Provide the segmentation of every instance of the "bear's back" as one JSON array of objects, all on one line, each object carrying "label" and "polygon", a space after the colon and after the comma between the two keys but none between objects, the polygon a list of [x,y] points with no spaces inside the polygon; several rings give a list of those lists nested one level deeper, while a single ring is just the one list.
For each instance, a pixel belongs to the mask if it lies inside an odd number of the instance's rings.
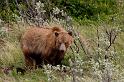
[{"label": "bear's back", "polygon": [[50,34],[50,29],[42,28],[36,27],[32,28],[32,27],[28,29],[27,29],[24,35],[22,36],[25,37],[26,35],[26,38],[31,37],[36,37],[41,35],[44,36],[48,34],[49,32]]}]

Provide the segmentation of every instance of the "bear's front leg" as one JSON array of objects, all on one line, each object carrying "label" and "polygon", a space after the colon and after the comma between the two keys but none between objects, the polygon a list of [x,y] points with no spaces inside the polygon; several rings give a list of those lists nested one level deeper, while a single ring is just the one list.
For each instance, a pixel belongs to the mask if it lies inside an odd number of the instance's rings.
[{"label": "bear's front leg", "polygon": [[26,56],[25,54],[25,60],[26,68],[31,69],[35,69],[36,67],[36,61],[29,56]]}]

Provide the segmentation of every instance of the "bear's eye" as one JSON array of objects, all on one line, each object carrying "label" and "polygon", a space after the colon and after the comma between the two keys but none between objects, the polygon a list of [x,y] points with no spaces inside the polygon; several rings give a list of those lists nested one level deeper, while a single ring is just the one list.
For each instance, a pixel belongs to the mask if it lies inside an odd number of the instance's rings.
[{"label": "bear's eye", "polygon": [[61,42],[59,42],[59,45],[61,45]]},{"label": "bear's eye", "polygon": [[57,32],[55,32],[55,36],[58,37],[59,33]]},{"label": "bear's eye", "polygon": [[68,45],[68,42],[65,42],[65,45]]}]

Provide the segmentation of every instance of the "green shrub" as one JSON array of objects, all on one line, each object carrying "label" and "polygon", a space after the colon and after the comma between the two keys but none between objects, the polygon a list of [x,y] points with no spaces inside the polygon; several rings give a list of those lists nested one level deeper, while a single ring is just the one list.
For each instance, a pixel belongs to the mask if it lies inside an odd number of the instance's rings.
[{"label": "green shrub", "polygon": [[98,16],[103,14],[107,15],[114,14],[116,11],[117,13],[117,5],[116,0],[65,0],[67,1],[63,0],[57,0],[59,1],[54,1],[55,5],[56,5],[60,8],[62,8],[66,7],[66,9],[65,9],[67,13],[75,18],[77,18],[82,19],[86,17],[88,19],[94,20],[98,19]]},{"label": "green shrub", "polygon": [[[66,11],[68,15],[72,16],[73,18],[80,19],[86,18],[92,20],[96,20],[100,17],[98,16],[110,15],[116,13],[118,10],[117,4],[116,0],[65,0],[67,1],[63,0],[39,0],[42,1],[40,2],[45,4],[44,6],[46,11],[50,13],[45,13],[47,17],[48,16],[49,17],[51,11],[52,13],[52,8],[57,7],[62,10]],[[16,18],[12,15],[15,14],[19,15],[19,11],[20,12],[22,13],[20,14],[26,14],[27,18],[29,15],[34,16],[32,15],[37,13],[32,12],[35,10],[34,6],[36,5],[34,4],[29,0],[26,0],[29,2],[26,2],[22,0],[23,1],[18,1],[18,6],[17,3],[16,4],[15,0],[8,0],[8,7],[5,1],[1,0],[0,3],[0,17],[2,20],[9,21],[15,21]],[[19,9],[19,5],[21,10],[21,12]]]}]

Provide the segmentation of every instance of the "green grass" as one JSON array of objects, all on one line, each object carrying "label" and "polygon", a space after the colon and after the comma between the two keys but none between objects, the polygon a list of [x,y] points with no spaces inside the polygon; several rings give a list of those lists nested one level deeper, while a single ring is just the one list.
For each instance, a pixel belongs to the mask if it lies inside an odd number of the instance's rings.
[{"label": "green grass", "polygon": [[[16,69],[16,67],[25,67],[23,54],[20,47],[20,37],[23,33],[25,29],[26,29],[28,25],[24,23],[13,24],[11,27],[12,30],[6,33],[5,31],[4,35],[5,36],[0,38],[5,42],[1,43],[0,41],[0,67],[7,67],[14,66],[14,68],[7,76],[5,73],[4,74],[2,68],[0,71],[0,82],[72,82],[73,80],[73,75],[72,71],[74,67],[76,70],[75,77],[77,81],[78,82],[101,82],[102,80],[103,79],[99,78],[103,76],[102,71],[104,70],[100,68],[103,66],[104,68],[104,58],[103,58],[105,53],[104,50],[104,48],[106,45],[104,36],[106,36],[105,33],[105,29],[109,29],[113,28],[117,29],[122,27],[123,25],[119,23],[118,24],[106,23],[99,23],[101,22],[92,23],[88,20],[87,24],[90,24],[88,25],[78,25],[78,23],[74,22],[75,23],[74,28],[83,38],[82,42],[84,43],[84,46],[86,50],[89,50],[91,56],[84,54],[84,52],[81,48],[79,42],[78,43],[76,36],[75,39],[80,49],[78,55],[77,53],[73,53],[69,48],[69,50],[66,55],[64,61],[63,59],[63,64],[66,65],[67,69],[68,69],[67,72],[64,72],[57,67],[52,67],[54,68],[50,69],[49,66],[43,69],[29,70],[23,75],[19,74],[17,74]],[[108,54],[110,54],[111,51],[115,50],[114,55],[112,53],[112,59],[109,60],[112,66],[112,68],[111,66],[112,71],[109,71],[113,74],[111,78],[112,82],[115,82],[123,80],[124,72],[123,68],[124,56],[123,57],[124,52],[123,47],[124,49],[123,39],[124,41],[124,34],[122,29],[118,35]],[[100,58],[97,54],[98,47],[97,46],[97,29],[99,29],[99,35],[101,38],[100,45],[101,47],[99,48],[103,51],[100,51],[102,57],[100,60]],[[75,59],[76,61],[76,66],[73,66],[73,63],[69,61]],[[75,47],[74,43],[72,47],[75,48]],[[100,64],[99,66],[98,62],[99,60]],[[97,58],[99,58],[98,60],[97,62]],[[82,68],[83,72],[81,70]],[[88,58],[91,57],[93,58]],[[84,74],[79,74],[82,73]]]}]

